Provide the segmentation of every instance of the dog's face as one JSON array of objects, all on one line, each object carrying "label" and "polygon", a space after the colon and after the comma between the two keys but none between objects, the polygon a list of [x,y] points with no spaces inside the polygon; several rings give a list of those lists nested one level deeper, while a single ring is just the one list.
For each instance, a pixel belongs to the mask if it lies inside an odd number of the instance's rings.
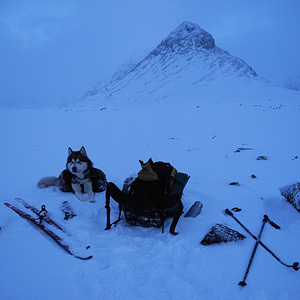
[{"label": "dog's face", "polygon": [[70,148],[69,148],[67,164],[67,169],[74,175],[82,179],[85,175],[85,170],[86,172],[90,166],[91,168],[92,164],[92,163],[87,156],[86,150],[83,146],[79,151],[74,151]]}]

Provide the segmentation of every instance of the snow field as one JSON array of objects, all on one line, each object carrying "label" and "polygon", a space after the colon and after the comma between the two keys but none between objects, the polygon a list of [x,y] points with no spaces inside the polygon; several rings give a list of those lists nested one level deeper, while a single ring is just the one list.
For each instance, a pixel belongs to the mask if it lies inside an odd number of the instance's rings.
[{"label": "snow field", "polygon": [[[262,236],[262,241],[285,262],[290,264],[299,260],[300,238],[299,228],[300,224],[299,213],[279,195],[279,187],[299,180],[299,138],[299,94],[286,98],[289,94],[269,90],[270,97],[256,98],[249,88],[248,102],[229,99],[220,103],[219,98],[183,103],[161,104],[109,107],[102,111],[38,110],[1,110],[1,182],[0,193],[2,201],[17,203],[13,199],[19,196],[39,208],[43,203],[53,218],[72,233],[73,244],[76,250],[95,255],[90,261],[81,261],[67,254],[38,232],[32,226],[2,204],[0,208],[1,232],[1,273],[0,278],[1,300],[66,299],[208,299],[299,299],[299,273],[280,264],[259,245],[246,285],[242,290],[237,284],[243,278],[255,241],[230,217],[223,214],[226,208],[241,207],[242,211],[235,214],[253,234],[258,235],[264,213],[281,226],[281,230],[276,230],[267,224]],[[42,190],[35,186],[41,177],[57,175],[64,169],[69,145],[75,151],[84,145],[95,166],[106,173],[108,180],[117,184],[121,188],[125,178],[139,170],[139,159],[146,161],[150,156],[155,160],[168,161],[180,171],[188,173],[191,177],[184,191],[183,201],[185,213],[195,201],[200,200],[204,205],[201,213],[196,219],[180,218],[177,229],[180,234],[174,237],[168,233],[170,219],[166,223],[164,234],[160,229],[131,227],[123,221],[109,231],[104,231],[106,223],[105,194],[96,194],[96,204],[82,203],[71,194],[63,193],[52,187]],[[247,237],[242,242],[222,244],[213,246],[201,246],[200,242],[215,223],[220,223],[238,231]],[[67,199],[78,216],[66,222],[60,206]],[[112,199],[111,206],[111,219],[117,218],[118,208]],[[257,160],[257,156],[267,156],[268,160]],[[235,152],[239,147],[252,149]],[[240,186],[231,186],[230,182],[238,182]],[[92,246],[88,251],[83,248],[88,245]]]}]

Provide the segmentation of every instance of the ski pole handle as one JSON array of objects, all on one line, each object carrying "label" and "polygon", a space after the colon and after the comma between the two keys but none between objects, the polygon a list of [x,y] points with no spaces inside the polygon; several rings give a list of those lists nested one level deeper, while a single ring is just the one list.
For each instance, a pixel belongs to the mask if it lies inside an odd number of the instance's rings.
[{"label": "ski pole handle", "polygon": [[296,271],[300,270],[299,269],[299,262],[294,262],[293,265],[293,269]]},{"label": "ski pole handle", "polygon": [[225,210],[225,214],[228,214],[229,216],[233,216],[233,214],[228,208],[226,209]]}]

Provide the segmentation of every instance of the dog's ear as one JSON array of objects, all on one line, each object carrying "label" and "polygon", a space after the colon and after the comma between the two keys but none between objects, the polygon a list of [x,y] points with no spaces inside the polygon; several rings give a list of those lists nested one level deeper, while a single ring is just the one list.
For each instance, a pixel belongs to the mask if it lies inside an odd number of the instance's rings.
[{"label": "dog's ear", "polygon": [[70,156],[73,152],[73,151],[69,146],[68,151],[68,156]]},{"label": "dog's ear", "polygon": [[80,152],[83,156],[87,157],[87,154],[85,149],[83,145],[80,150]]}]

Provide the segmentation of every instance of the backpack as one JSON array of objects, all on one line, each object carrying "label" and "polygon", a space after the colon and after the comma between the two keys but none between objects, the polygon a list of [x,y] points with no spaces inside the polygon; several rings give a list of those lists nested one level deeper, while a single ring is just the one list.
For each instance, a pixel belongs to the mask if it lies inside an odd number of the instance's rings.
[{"label": "backpack", "polygon": [[145,164],[143,161],[139,160],[140,163],[142,168],[138,173],[138,178],[144,181],[158,181],[164,184],[165,191],[164,192],[165,194],[169,194],[175,181],[177,170],[169,163],[164,162],[160,161],[154,163],[151,157]]},{"label": "backpack", "polygon": [[[169,232],[176,235],[175,228],[180,217],[183,212],[183,206],[181,199],[183,189],[189,178],[189,176],[183,173],[178,173],[176,169],[169,163],[161,162],[153,162],[151,158],[150,158],[147,163],[140,162],[142,168],[138,174],[138,177],[134,179],[132,177],[125,179],[122,191],[130,195],[130,203],[119,205],[120,212],[118,220],[114,224],[121,219],[121,212],[123,212],[127,223],[134,226],[151,227],[162,228],[162,233],[164,230],[164,223],[167,217],[174,217]],[[177,176],[180,180],[176,180]]]}]

